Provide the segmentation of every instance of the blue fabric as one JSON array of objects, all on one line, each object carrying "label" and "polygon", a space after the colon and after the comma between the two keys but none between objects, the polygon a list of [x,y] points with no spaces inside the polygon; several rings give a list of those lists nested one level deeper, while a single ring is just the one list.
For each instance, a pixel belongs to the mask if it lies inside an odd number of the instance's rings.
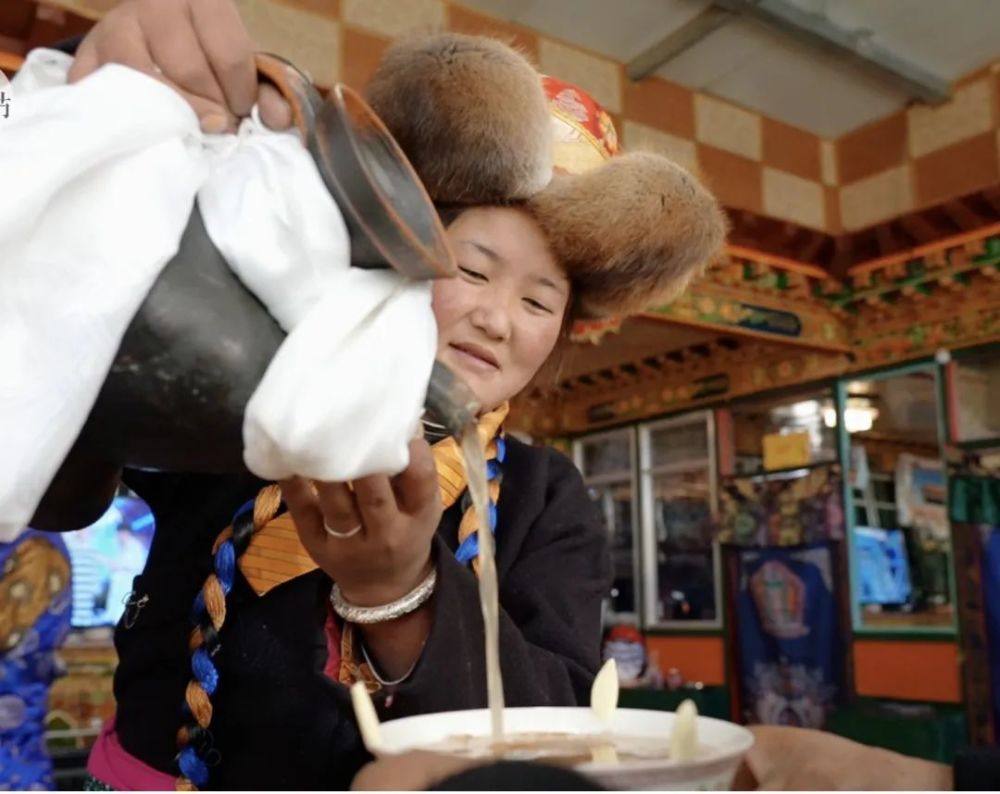
[{"label": "blue fabric", "polygon": [[0,661],[0,788],[23,790],[54,789],[52,764],[44,745],[44,726],[50,684],[59,674],[55,652],[65,639],[70,627],[71,605],[70,569],[68,551],[59,535],[28,529],[13,542],[0,544],[0,601],[7,607],[12,600],[21,602],[11,611],[15,620],[0,633]]},{"label": "blue fabric", "polygon": [[982,575],[983,597],[985,608],[985,618],[988,640],[994,725],[1000,727],[1000,527],[993,527],[985,538],[984,551],[982,562]]},{"label": "blue fabric", "polygon": [[188,746],[181,750],[178,756],[178,765],[182,774],[200,788],[205,786],[208,782],[208,768],[206,763],[200,758],[192,747]]},{"label": "blue fabric", "polygon": [[[478,532],[474,532],[461,543],[456,550],[455,555],[456,559],[463,564],[467,564],[477,557],[479,552]],[[488,483],[502,477],[500,464],[504,461],[506,451],[505,441],[502,436],[497,436],[496,441],[497,452],[495,457],[488,460],[486,466],[487,477]],[[495,535],[498,516],[496,503],[491,500],[489,504],[488,520],[490,532]]]},{"label": "blue fabric", "polygon": [[[219,682],[219,672],[212,661],[210,652],[202,645],[191,654],[191,667],[193,678],[198,682],[209,697],[215,693]],[[213,558],[214,571],[224,595],[228,595],[233,586],[236,568],[236,552],[231,536],[217,548]],[[203,787],[207,784],[209,776],[208,764],[195,747],[188,745],[181,750],[178,757],[178,765],[183,775],[199,787]],[[202,625],[209,621],[203,590],[199,590],[194,601],[191,620],[194,625]],[[253,509],[255,498],[244,503],[235,513],[233,520],[234,525],[245,514]],[[182,708],[185,714],[190,715],[190,710],[185,701]]]},{"label": "blue fabric", "polygon": [[840,647],[836,599],[834,595],[832,557],[829,546],[825,543],[806,546],[740,550],[740,579],[735,620],[741,664],[744,710],[748,722],[821,728],[838,692]]}]

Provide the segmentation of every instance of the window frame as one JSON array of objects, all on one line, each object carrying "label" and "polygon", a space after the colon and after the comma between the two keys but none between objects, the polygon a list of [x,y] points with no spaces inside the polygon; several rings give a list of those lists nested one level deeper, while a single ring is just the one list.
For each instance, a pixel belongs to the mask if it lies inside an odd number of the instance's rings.
[{"label": "window frame", "polygon": [[[629,481],[630,503],[631,507],[630,516],[632,532],[632,562],[635,612],[620,612],[611,608],[610,592],[605,598],[602,612],[604,624],[617,623],[631,623],[642,626],[643,574],[639,501],[638,475],[636,461],[636,429],[634,425],[590,433],[574,438],[572,442],[572,458],[583,479],[585,487],[597,487]],[[586,470],[584,449],[590,443],[623,437],[627,439],[629,467],[628,471],[589,475]]]},{"label": "window frame", "polygon": [[[682,631],[722,629],[724,608],[722,589],[722,571],[720,545],[715,538],[712,542],[712,567],[715,601],[715,618],[710,620],[662,620],[655,617],[659,614],[658,591],[657,541],[655,528],[652,479],[658,475],[704,469],[708,473],[709,507],[713,521],[718,519],[718,454],[714,410],[704,409],[664,419],[643,423],[638,426],[639,456],[639,482],[641,517],[639,526],[642,534],[642,571],[643,587],[642,610],[645,619],[643,625],[645,629]],[[655,431],[703,423],[706,430],[706,455],[693,460],[652,466],[652,437]]]},{"label": "window frame", "polygon": [[[948,397],[945,391],[943,367],[937,360],[925,360],[854,374],[838,379],[836,385],[837,433],[843,475],[843,499],[849,574],[848,594],[850,605],[852,631],[856,637],[905,637],[909,636],[953,638],[959,634],[959,609],[956,578],[955,545],[953,537],[949,537],[947,576],[949,597],[952,610],[950,623],[928,625],[916,623],[899,625],[867,624],[858,597],[860,573],[854,535],[857,524],[856,519],[857,504],[850,481],[850,449],[852,441],[843,420],[850,385],[857,382],[877,382],[918,373],[932,375],[936,407],[935,415],[939,458],[943,467],[946,490],[951,489],[947,463],[944,458],[948,435],[945,415]],[[949,531],[953,531],[949,516]]]}]

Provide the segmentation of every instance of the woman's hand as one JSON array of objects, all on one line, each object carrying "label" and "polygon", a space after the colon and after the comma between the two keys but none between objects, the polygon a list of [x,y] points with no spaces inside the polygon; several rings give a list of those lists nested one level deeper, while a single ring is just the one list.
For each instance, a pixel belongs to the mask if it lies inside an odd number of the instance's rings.
[{"label": "woman's hand", "polygon": [[[301,477],[282,482],[282,492],[303,544],[312,557],[338,585],[345,600],[359,606],[379,606],[395,601],[415,588],[431,570],[431,543],[442,513],[434,459],[429,445],[424,440],[413,440],[409,445],[410,465],[394,478],[378,475],[357,480],[350,486],[345,483],[317,483],[315,490]],[[326,528],[341,534],[351,533],[360,526],[360,531],[347,538],[331,535]]]},{"label": "woman's hand", "polygon": [[953,787],[951,767],[856,743],[836,735],[815,730],[777,726],[755,726],[750,728],[756,741],[748,754],[734,784],[734,789],[791,790],[949,790]]},{"label": "woman's hand", "polygon": [[203,130],[210,133],[234,131],[240,118],[248,116],[254,104],[258,102],[262,120],[273,129],[285,129],[291,125],[291,107],[271,85],[258,85],[255,61],[255,47],[232,0],[123,0],[97,23],[79,46],[69,77],[70,82],[79,81],[105,64],[117,63],[145,73],[171,86],[185,98],[198,116]]}]

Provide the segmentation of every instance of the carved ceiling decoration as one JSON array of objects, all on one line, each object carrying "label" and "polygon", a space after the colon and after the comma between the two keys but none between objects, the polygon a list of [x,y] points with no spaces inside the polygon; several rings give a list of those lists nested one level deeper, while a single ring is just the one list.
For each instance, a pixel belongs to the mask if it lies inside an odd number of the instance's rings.
[{"label": "carved ceiling decoration", "polygon": [[574,327],[569,361],[573,362],[556,386],[539,381],[518,407],[524,429],[545,435],[586,430],[736,397],[932,355],[940,349],[954,349],[1000,340],[1000,223],[854,266],[842,281],[813,266],[734,246],[673,305],[652,308],[635,317],[581,323]]}]

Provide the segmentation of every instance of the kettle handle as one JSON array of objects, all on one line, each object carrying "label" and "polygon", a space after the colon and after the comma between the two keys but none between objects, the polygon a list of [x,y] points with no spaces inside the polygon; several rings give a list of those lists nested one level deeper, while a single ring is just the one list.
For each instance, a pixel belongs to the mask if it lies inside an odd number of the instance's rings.
[{"label": "kettle handle", "polygon": [[343,212],[352,234],[352,264],[359,267],[390,267],[414,281],[457,276],[457,262],[434,204],[409,160],[381,119],[359,94],[343,84],[336,84],[325,101],[310,80],[291,63],[271,54],[257,54],[258,77],[276,87],[291,106],[293,121],[329,192]]},{"label": "kettle handle", "polygon": [[315,128],[316,120],[323,102],[322,97],[306,75],[291,63],[280,57],[269,53],[257,53],[255,57],[258,80],[273,85],[290,105],[294,125],[299,131],[303,144],[308,146],[310,134]]}]

